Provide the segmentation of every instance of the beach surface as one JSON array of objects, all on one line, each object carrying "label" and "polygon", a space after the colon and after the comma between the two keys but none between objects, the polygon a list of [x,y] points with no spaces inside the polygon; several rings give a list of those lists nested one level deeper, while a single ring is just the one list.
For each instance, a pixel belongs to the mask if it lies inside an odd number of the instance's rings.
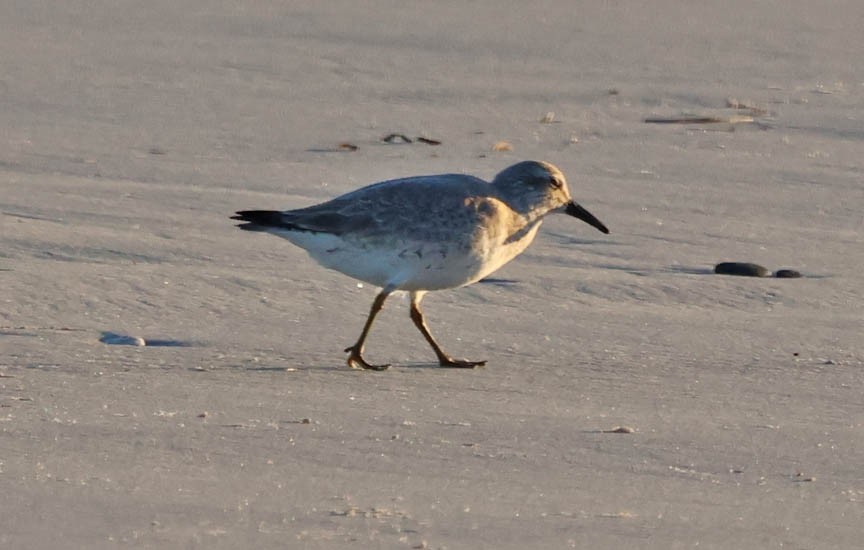
[{"label": "beach surface", "polygon": [[[859,548],[864,537],[864,61],[861,55],[864,6],[857,2],[564,2],[204,2],[72,2],[10,1],[0,7],[0,467],[0,547],[7,549],[102,548],[475,548],[750,548],[819,549]],[[375,323],[366,358],[395,365],[383,373],[348,370],[342,350],[356,340],[377,289],[324,269],[284,239],[238,231],[228,217],[237,209],[302,208],[376,181],[413,175],[459,172],[486,178],[525,158],[550,161],[566,173],[573,197],[610,227],[608,236],[564,215],[548,218],[529,250],[481,284],[429,294],[423,306],[434,334],[454,356],[489,360],[483,369],[442,369],[408,317],[408,299],[394,295]],[[798,279],[734,277],[712,273],[722,260],[800,270]]]}]

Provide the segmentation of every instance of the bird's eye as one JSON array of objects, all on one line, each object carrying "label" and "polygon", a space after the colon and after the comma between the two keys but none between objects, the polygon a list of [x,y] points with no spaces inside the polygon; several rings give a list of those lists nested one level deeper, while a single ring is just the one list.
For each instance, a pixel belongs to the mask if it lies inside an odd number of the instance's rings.
[{"label": "bird's eye", "polygon": [[554,177],[550,177],[550,183],[553,188],[560,189],[563,185],[562,181],[561,181]]}]

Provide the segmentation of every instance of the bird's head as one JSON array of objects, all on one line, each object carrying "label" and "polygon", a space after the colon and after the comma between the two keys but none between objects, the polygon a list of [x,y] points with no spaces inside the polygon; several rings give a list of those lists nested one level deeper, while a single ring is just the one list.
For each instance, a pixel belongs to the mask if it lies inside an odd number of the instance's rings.
[{"label": "bird's head", "polygon": [[498,174],[492,182],[502,200],[519,213],[532,219],[542,217],[551,212],[568,214],[585,222],[604,233],[610,232],[605,225],[580,205],[572,200],[565,177],[559,169],[550,163],[539,161],[523,161],[507,168]]}]

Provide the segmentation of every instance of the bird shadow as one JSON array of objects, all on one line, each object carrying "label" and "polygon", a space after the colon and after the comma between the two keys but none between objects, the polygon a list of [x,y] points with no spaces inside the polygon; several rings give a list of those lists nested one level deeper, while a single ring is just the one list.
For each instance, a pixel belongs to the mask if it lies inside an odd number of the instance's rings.
[{"label": "bird shadow", "polygon": [[[327,372],[349,374],[369,372],[373,374],[401,371],[437,370],[446,371],[474,370],[486,368],[483,366],[468,368],[442,367],[436,362],[391,363],[387,369],[381,370],[369,370],[350,368],[341,362],[336,364],[297,364],[290,366],[282,366],[268,365],[252,366],[235,364],[228,367],[234,370],[240,370],[252,373],[274,373],[283,372],[287,373],[298,372]],[[208,372],[213,369],[202,369],[198,367],[193,367],[189,369],[198,372]]]},{"label": "bird shadow", "polygon": [[395,368],[396,369],[421,370],[425,369],[445,371],[471,371],[485,368],[485,366],[479,366],[466,368],[454,367],[443,367],[439,364],[435,362],[418,362],[414,363],[405,363],[391,366],[391,369]]},{"label": "bird shadow", "polygon": [[625,244],[624,242],[607,238],[574,237],[572,234],[550,230],[545,232],[546,236],[551,238],[559,244],[564,245],[589,245],[618,246]]},{"label": "bird shadow", "polygon": [[520,280],[500,278],[495,278],[487,277],[477,282],[477,284],[482,284],[500,286],[504,287],[516,285],[520,284]]},{"label": "bird shadow", "polygon": [[682,274],[693,275],[713,275],[715,271],[711,268],[705,267],[679,266],[669,266],[664,269],[660,271]]}]

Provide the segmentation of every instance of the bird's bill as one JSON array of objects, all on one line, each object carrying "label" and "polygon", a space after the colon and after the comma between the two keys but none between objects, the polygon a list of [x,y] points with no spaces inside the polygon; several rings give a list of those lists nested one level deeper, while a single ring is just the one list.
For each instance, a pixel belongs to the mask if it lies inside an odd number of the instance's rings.
[{"label": "bird's bill", "polygon": [[585,222],[594,227],[603,233],[608,235],[609,231],[606,226],[587,210],[576,202],[572,201],[566,205],[564,212]]}]

